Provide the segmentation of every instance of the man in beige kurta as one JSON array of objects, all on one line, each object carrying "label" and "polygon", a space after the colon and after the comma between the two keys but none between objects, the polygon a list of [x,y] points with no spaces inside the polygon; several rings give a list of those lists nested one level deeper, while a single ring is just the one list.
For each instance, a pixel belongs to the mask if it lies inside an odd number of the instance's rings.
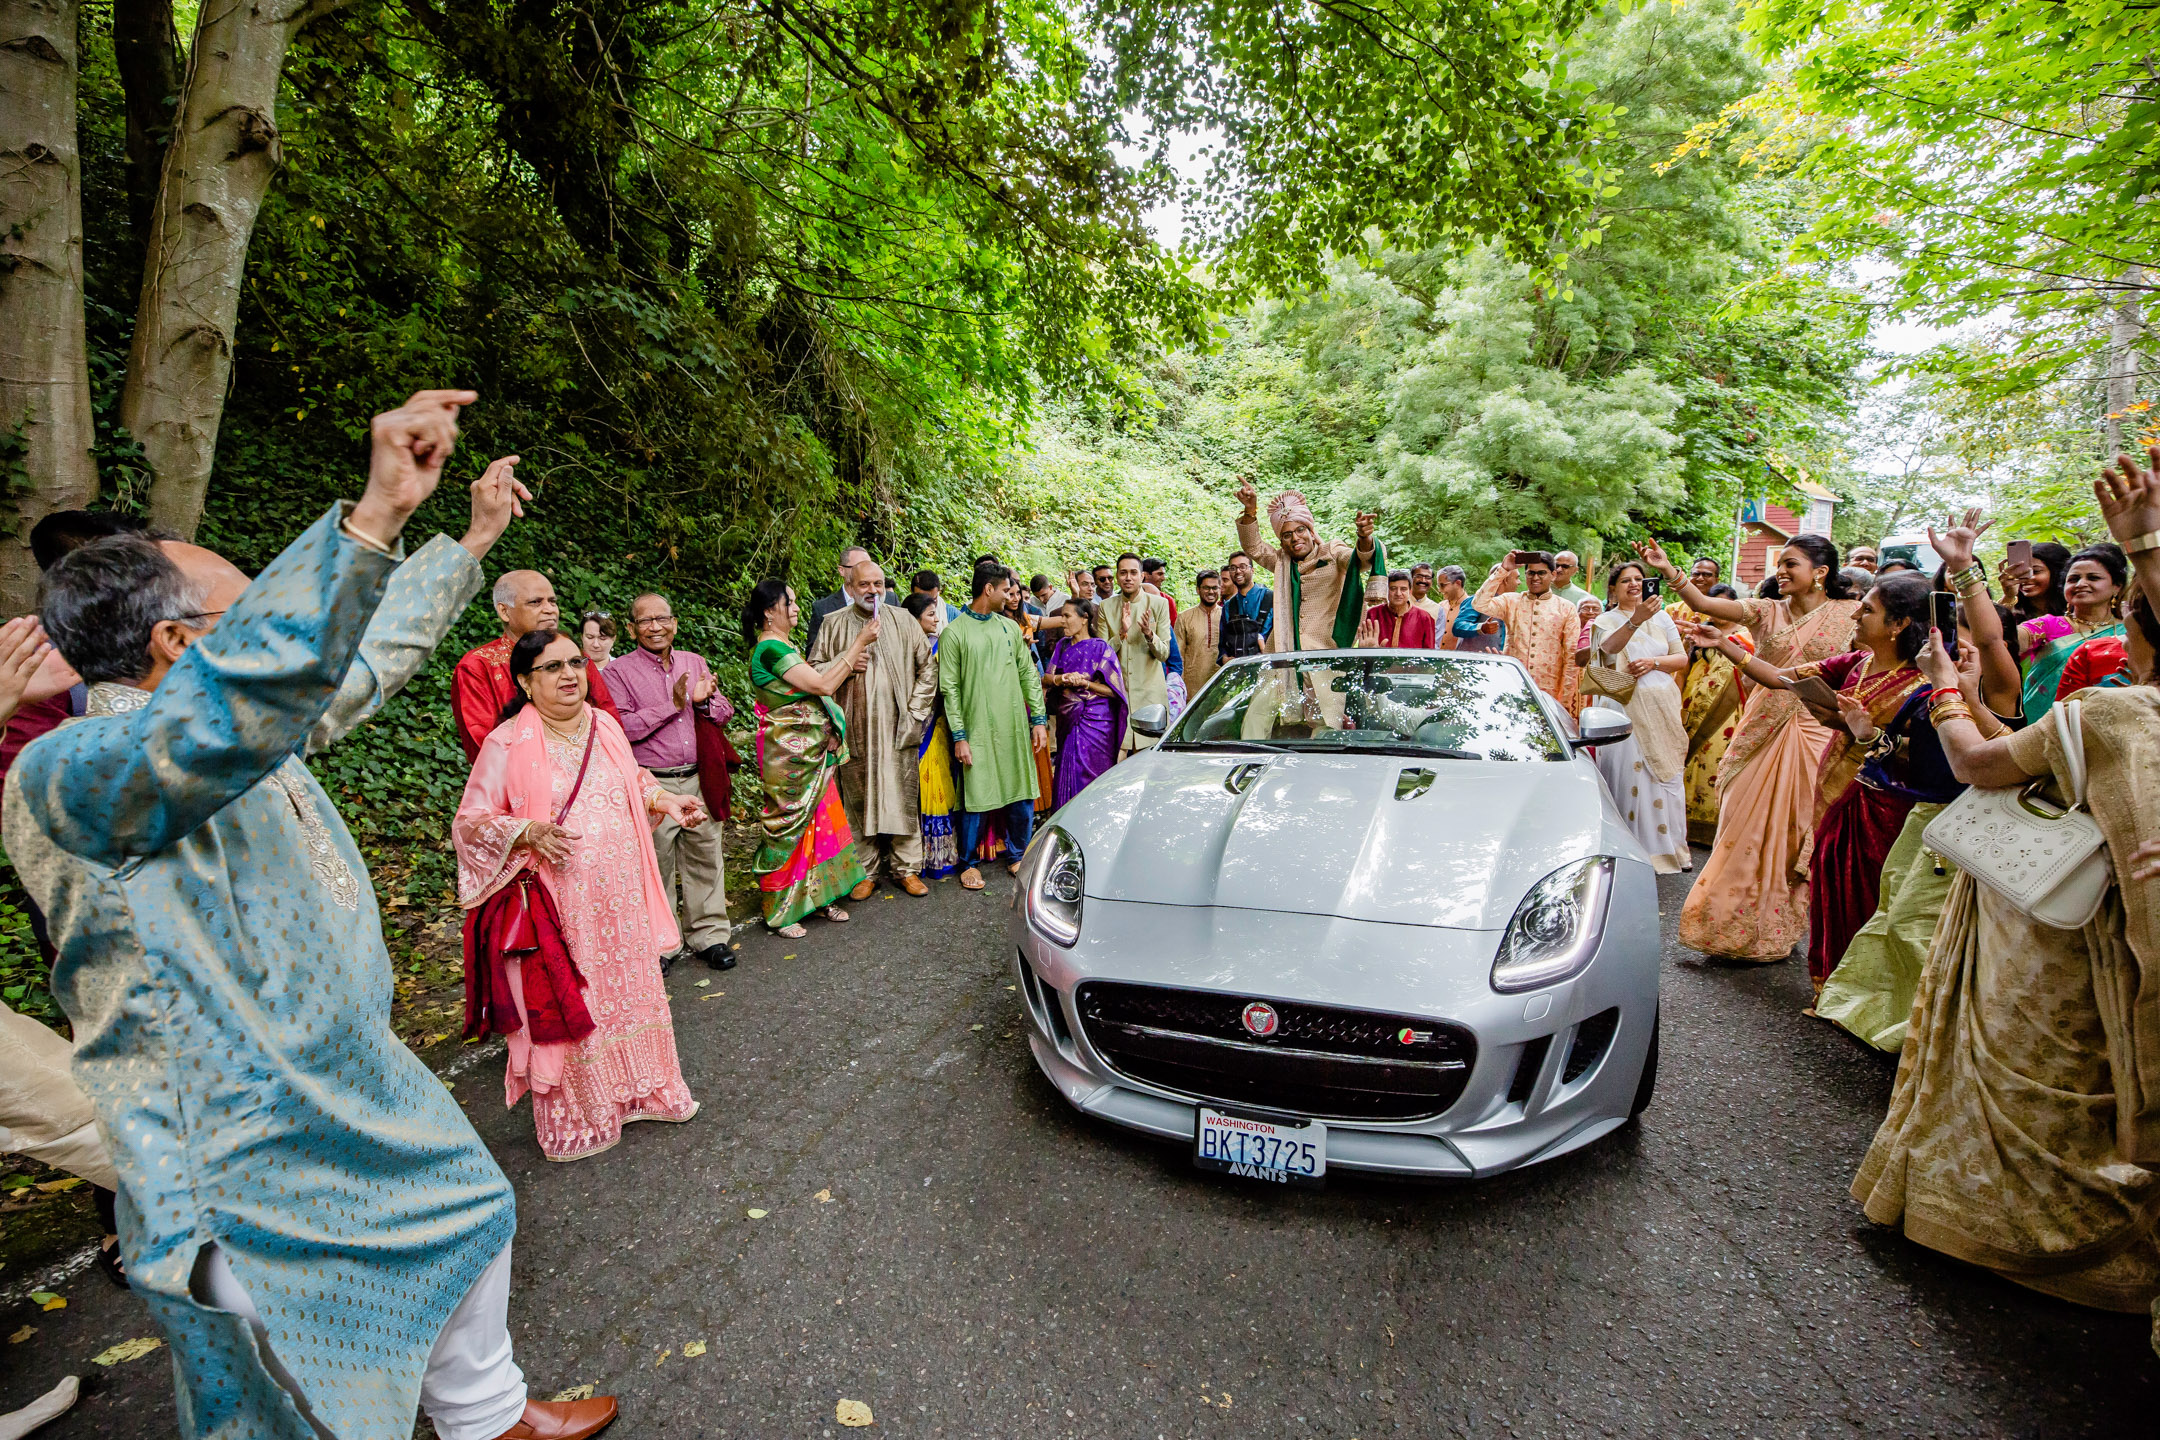
[{"label": "man in beige kurta", "polygon": [[1219,652],[1222,614],[1220,577],[1214,570],[1201,571],[1196,580],[1197,603],[1179,613],[1174,626],[1183,663],[1187,697],[1196,696],[1220,666]]},{"label": "man in beige kurta", "polygon": [[1374,515],[1361,513],[1357,518],[1357,546],[1319,539],[1313,513],[1301,493],[1286,491],[1269,506],[1269,522],[1278,543],[1269,543],[1258,522],[1256,491],[1248,479],[1237,492],[1244,508],[1237,524],[1240,545],[1255,564],[1274,571],[1275,622],[1267,646],[1272,652],[1348,648],[1349,638],[1339,641],[1334,631],[1344,585],[1352,573],[1368,574],[1375,560]]},{"label": "man in beige kurta", "polygon": [[[937,660],[920,626],[896,609],[883,617],[863,669],[844,683],[835,697],[844,714],[849,759],[838,771],[839,790],[866,878],[850,895],[855,900],[868,898],[883,867],[906,893],[920,898],[929,892],[919,876],[922,863],[918,745],[938,695]],[[863,605],[884,595],[884,574],[876,561],[864,559],[850,569],[847,605],[826,615],[808,661],[814,666],[824,666],[845,653],[872,614]]]},{"label": "man in beige kurta", "polygon": [[[1575,645],[1583,622],[1574,603],[1551,591],[1554,569],[1551,556],[1541,552],[1512,552],[1496,566],[1472,599],[1478,613],[1502,621],[1507,631],[1506,653],[1522,661],[1539,688],[1565,707],[1577,689],[1570,681]],[[1518,568],[1528,587],[1524,592],[1516,591]],[[1518,553],[1525,557],[1519,568],[1515,558]]]},{"label": "man in beige kurta", "polygon": [[[1147,705],[1168,705],[1166,665],[1173,629],[1168,603],[1162,596],[1143,588],[1139,557],[1128,554],[1119,558],[1115,571],[1117,590],[1103,605],[1098,619],[1103,638],[1113,647],[1122,669],[1129,714]],[[1154,738],[1137,734],[1129,723],[1120,747],[1120,758],[1154,744]]]},{"label": "man in beige kurta", "polygon": [[[1246,479],[1238,491],[1243,508],[1237,526],[1241,547],[1253,563],[1273,571],[1274,622],[1266,646],[1272,653],[1348,648],[1354,637],[1339,637],[1335,628],[1346,583],[1360,591],[1378,557],[1374,535],[1375,515],[1358,514],[1356,547],[1319,539],[1315,517],[1304,497],[1296,491],[1284,491],[1269,506],[1269,523],[1278,544],[1269,544],[1258,522],[1256,488]],[[1266,739],[1283,726],[1313,725],[1339,730],[1344,722],[1345,696],[1315,682],[1318,677],[1307,673],[1297,695],[1288,690],[1288,672],[1271,670],[1263,676],[1247,711],[1240,734],[1249,739]]]}]

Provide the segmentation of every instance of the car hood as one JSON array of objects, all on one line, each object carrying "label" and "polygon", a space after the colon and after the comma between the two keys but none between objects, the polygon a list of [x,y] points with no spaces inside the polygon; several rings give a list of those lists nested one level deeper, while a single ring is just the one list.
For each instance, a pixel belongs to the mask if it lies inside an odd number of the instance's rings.
[{"label": "car hood", "polygon": [[[1598,852],[1605,824],[1602,783],[1588,763],[1492,762],[1367,755],[1278,755],[1150,750],[1114,768],[1058,812],[1055,822],[1082,844],[1088,896],[1137,902],[1279,911],[1370,921],[1481,930],[1501,930],[1530,886],[1565,863]],[[1411,799],[1397,799],[1398,779],[1405,770],[1432,770],[1431,788]],[[1230,783],[1243,765],[1260,767],[1239,790]]]}]

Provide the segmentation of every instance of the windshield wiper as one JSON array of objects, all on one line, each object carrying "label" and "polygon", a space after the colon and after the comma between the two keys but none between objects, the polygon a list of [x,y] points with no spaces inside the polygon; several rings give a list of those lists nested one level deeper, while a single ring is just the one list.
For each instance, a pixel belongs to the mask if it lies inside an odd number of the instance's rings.
[{"label": "windshield wiper", "polygon": [[1159,744],[1157,749],[1176,750],[1225,750],[1254,753],[1293,753],[1292,747],[1277,744],[1241,739],[1222,739],[1207,741],[1172,741]]},{"label": "windshield wiper", "polygon": [[1410,742],[1367,744],[1351,742],[1327,746],[1328,753],[1372,754],[1420,758],[1435,758],[1480,761],[1485,758],[1482,753],[1450,748],[1425,746]]}]

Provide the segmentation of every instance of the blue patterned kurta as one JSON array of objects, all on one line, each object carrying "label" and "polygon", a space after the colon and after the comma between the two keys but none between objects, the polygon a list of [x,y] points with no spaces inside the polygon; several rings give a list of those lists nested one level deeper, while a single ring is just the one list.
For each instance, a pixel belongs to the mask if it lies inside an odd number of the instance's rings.
[{"label": "blue patterned kurta", "polygon": [[184,1434],[312,1440],[312,1431],[262,1365],[246,1322],[189,1299],[190,1271],[203,1244],[217,1242],[262,1315],[274,1351],[339,1440],[410,1436],[424,1364],[444,1320],[515,1230],[512,1190],[445,1087],[391,1031],[392,973],[366,868],[338,813],[300,759],[368,716],[411,675],[479,585],[479,567],[460,546],[441,538],[401,565],[340,535],[336,509],[298,538],[152,691],[95,686],[92,713],[29,744],[16,762],[4,795],[6,849],[48,917],[59,954],[53,988],[75,1027],[75,1074],[96,1105],[125,1187],[121,1233],[133,1284],[157,1315],[174,1350]]}]

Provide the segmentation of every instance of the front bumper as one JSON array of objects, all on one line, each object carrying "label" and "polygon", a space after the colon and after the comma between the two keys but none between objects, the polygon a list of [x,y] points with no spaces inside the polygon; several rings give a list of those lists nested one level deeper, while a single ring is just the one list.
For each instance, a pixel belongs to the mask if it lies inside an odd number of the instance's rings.
[{"label": "front bumper", "polygon": [[1460,1096],[1436,1117],[1405,1121],[1327,1120],[1330,1167],[1434,1178],[1484,1176],[1563,1154],[1627,1122],[1656,1022],[1659,931],[1654,878],[1646,865],[1622,860],[1598,953],[1575,978],[1528,994],[1498,995],[1488,981],[1501,933],[1352,921],[1323,916],[1087,899],[1081,938],[1067,951],[1030,931],[1017,909],[1010,928],[1031,1048],[1039,1066],[1068,1102],[1087,1114],[1166,1139],[1190,1141],[1196,1126],[1196,1097],[1118,1072],[1090,1040],[1073,1001],[1076,989],[1089,980],[1109,980],[1413,1016],[1464,1027],[1476,1036],[1476,1056]]}]

